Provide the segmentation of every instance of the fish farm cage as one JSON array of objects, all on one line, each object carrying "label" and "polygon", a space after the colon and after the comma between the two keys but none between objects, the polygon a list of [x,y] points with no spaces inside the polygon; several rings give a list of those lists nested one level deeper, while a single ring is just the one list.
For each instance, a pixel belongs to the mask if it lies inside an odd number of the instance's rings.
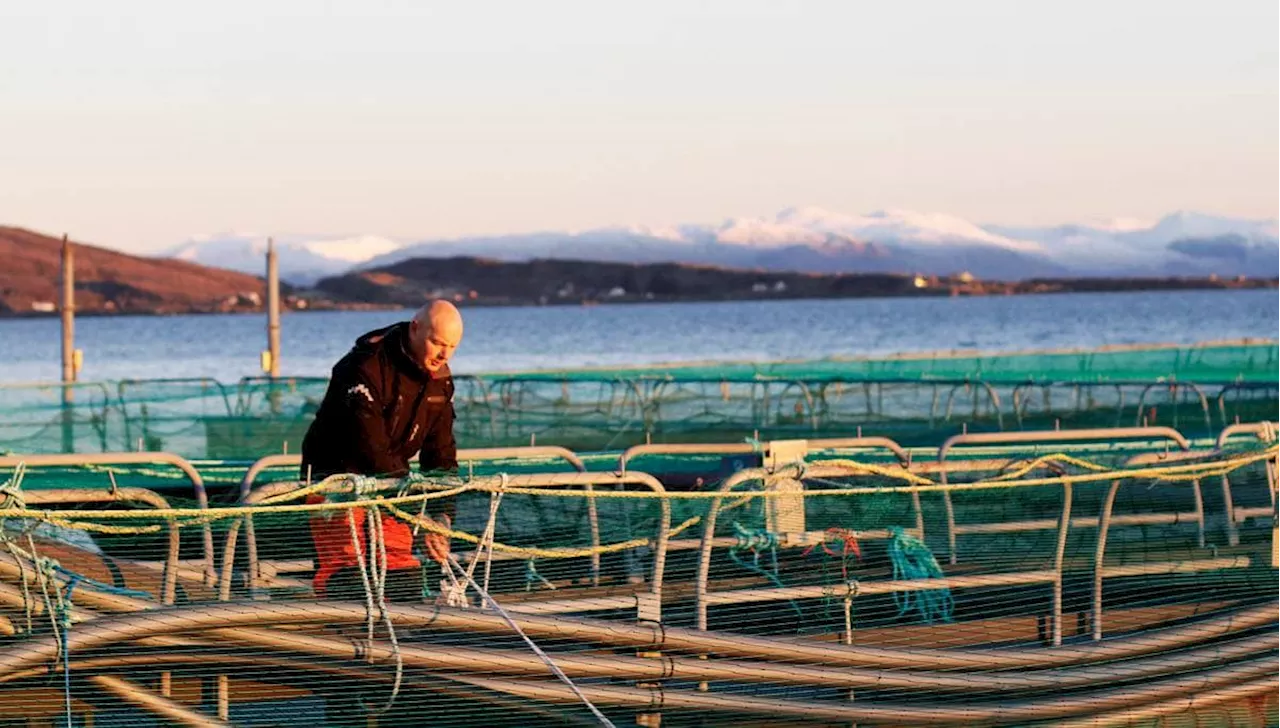
[{"label": "fish farm cage", "polygon": [[[942,357],[822,363],[540,373],[458,380],[459,471],[379,479],[348,475],[300,479],[296,430],[325,383],[248,381],[221,389],[197,382],[134,382],[77,386],[65,406],[44,406],[36,387],[5,389],[0,514],[0,725],[149,726],[443,725],[448,726],[1277,725],[1278,658],[1276,344],[991,357]],[[341,585],[316,590],[317,532],[342,534],[349,560]],[[431,540],[448,539],[452,557],[442,565],[427,556]],[[411,534],[412,563],[393,554],[397,532]],[[212,432],[239,418],[242,426],[217,447]],[[779,419],[801,401],[803,421]],[[622,428],[637,411],[651,418]]]}]

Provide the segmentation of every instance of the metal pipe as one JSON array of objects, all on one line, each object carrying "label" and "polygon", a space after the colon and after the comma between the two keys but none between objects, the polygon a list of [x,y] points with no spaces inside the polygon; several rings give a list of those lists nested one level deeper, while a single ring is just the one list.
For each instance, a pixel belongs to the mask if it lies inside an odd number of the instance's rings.
[{"label": "metal pipe", "polygon": [[[184,458],[168,452],[137,452],[133,453],[54,454],[17,454],[0,456],[0,467],[15,467],[20,463],[25,463],[26,467],[77,467],[85,465],[148,464],[163,464],[175,466],[186,475],[191,483],[200,509],[208,509],[209,503],[203,478],[191,463]],[[216,569],[211,525],[206,522],[203,526],[203,544],[205,560],[205,586],[216,585]]]},{"label": "metal pipe", "polygon": [[62,236],[61,255],[61,302],[60,309],[61,331],[61,380],[62,410],[61,415],[62,437],[62,449],[65,454],[75,452],[74,435],[73,385],[77,378],[74,349],[74,318],[75,306],[74,283],[74,252],[66,234]]},{"label": "metal pipe", "polygon": [[88,679],[91,683],[125,702],[143,709],[155,716],[193,728],[216,728],[230,725],[229,723],[202,715],[170,699],[155,694],[121,678],[107,675],[93,675]]},{"label": "metal pipe", "polygon": [[[884,723],[893,725],[960,724],[1003,722],[1023,723],[1027,721],[1085,716],[1110,709],[1142,705],[1197,691],[1210,691],[1275,672],[1274,660],[1263,659],[1190,676],[1183,676],[1137,686],[1107,689],[1037,702],[991,704],[979,703],[939,706],[819,702],[802,703],[794,700],[760,698],[738,694],[719,694],[668,689],[648,690],[590,685],[579,686],[579,690],[596,705],[639,707],[651,712],[667,709],[684,709],[736,714],[744,713],[835,722]],[[568,703],[578,700],[568,686],[542,681],[522,681],[485,678],[460,678],[459,681],[537,700]]]},{"label": "metal pipe", "polygon": [[[1222,452],[1230,438],[1237,435],[1252,435],[1263,443],[1269,443],[1275,440],[1280,424],[1268,421],[1257,423],[1233,424],[1226,427],[1221,431],[1216,441],[1216,453]],[[1233,495],[1228,476],[1224,474],[1221,478],[1221,486],[1226,518],[1228,545],[1235,546],[1240,544],[1239,528],[1238,524],[1247,516],[1243,512],[1247,509],[1237,509],[1234,505]],[[1248,509],[1248,515],[1272,515],[1271,509]],[[1266,462],[1265,466],[1269,485],[1273,485],[1272,464]]]},{"label": "metal pipe", "polygon": [[[707,598],[712,548],[717,540],[714,535],[719,512],[725,495],[744,482],[766,479],[775,473],[767,469],[755,468],[741,470],[724,480],[712,501],[704,521],[703,533],[695,579],[695,625],[700,630],[707,630]],[[812,477],[837,477],[850,475],[847,468],[823,466],[806,469],[806,474]],[[913,485],[910,490],[917,520],[917,531],[923,536],[923,519],[918,493]],[[854,447],[853,443],[866,443],[871,440],[868,446],[881,445],[880,438],[851,438],[838,440],[843,447]]]},{"label": "metal pipe", "polygon": [[1254,434],[1261,442],[1268,443],[1274,441],[1280,427],[1280,423],[1265,421],[1256,423],[1230,424],[1220,432],[1216,442],[1216,448],[1220,451],[1224,448],[1226,443],[1232,436]]},{"label": "metal pipe", "polygon": [[[1058,690],[1182,672],[1252,658],[1264,658],[1280,644],[1280,638],[1272,634],[1215,646],[1175,657],[1161,656],[1119,665],[1040,673],[972,674],[800,666],[753,661],[611,656],[563,652],[554,653],[557,666],[573,678],[597,679],[714,681],[782,684],[798,686],[852,687],[953,692]],[[254,650],[274,649],[348,661],[359,660],[387,665],[399,656],[406,666],[454,675],[458,673],[499,674],[530,677],[548,676],[547,666],[536,654],[520,650],[427,646],[405,643],[394,649],[387,642],[359,645],[345,639],[290,632],[235,628],[211,630],[208,634]]]},{"label": "metal pipe", "polygon": [[[458,463],[487,459],[558,458],[565,460],[578,472],[586,472],[586,466],[577,454],[563,447],[551,446],[459,449],[457,453]],[[301,467],[303,457],[299,454],[275,454],[260,458],[251,464],[240,482],[239,499],[240,504],[251,504],[249,497],[258,476],[268,468],[288,466]],[[224,544],[223,573],[220,580],[220,591],[228,595],[222,598],[229,598],[229,570],[234,567],[235,536],[238,532],[240,521],[232,523]],[[250,582],[256,578],[259,558],[252,516],[246,516],[243,520],[246,539],[247,558],[250,566]],[[593,545],[598,546],[599,537],[598,522],[591,518]],[[416,462],[419,457],[415,454],[409,462]],[[594,510],[593,498],[589,507]]]},{"label": "metal pipe", "polygon": [[1274,675],[1236,685],[1222,685],[1209,692],[1192,691],[1187,695],[1156,703],[1057,723],[1057,728],[1097,728],[1110,725],[1123,725],[1127,726],[1178,713],[1203,710],[1227,703],[1236,703],[1258,696],[1275,694],[1280,684],[1280,678]]},{"label": "metal pipe", "polygon": [[1104,500],[1099,520],[1099,525],[1094,557],[1092,600],[1092,636],[1095,641],[1102,639],[1102,592],[1104,575],[1103,570],[1103,562],[1109,527],[1115,500],[1120,484],[1120,480],[1114,480],[1110,485]]},{"label": "metal pipe", "polygon": [[1058,647],[1062,644],[1063,600],[1063,573],[1066,545],[1070,525],[1072,521],[1071,515],[1073,496],[1073,489],[1070,481],[1063,481],[1063,498],[1062,509],[1060,514],[1058,536],[1055,549],[1054,568],[1055,578],[1053,583],[1052,600],[1052,613],[1051,638],[1053,646]]},{"label": "metal pipe", "polygon": [[[143,609],[157,609],[161,606],[159,602],[154,602],[85,588],[75,590],[72,599],[73,604],[81,604],[116,612],[131,612]],[[38,586],[39,582],[35,565],[29,563],[20,565],[17,557],[7,551],[0,551],[0,575],[20,580],[24,578],[28,584]],[[55,574],[54,579],[57,580],[61,578]]]},{"label": "metal pipe", "polygon": [[1031,571],[907,580],[869,581],[853,581],[838,588],[831,585],[816,585],[778,588],[744,589],[709,594],[703,599],[706,605],[720,605],[831,597],[854,597],[862,595],[945,589],[977,588],[1055,583],[1058,573],[1053,570]]},{"label": "metal pipe", "polygon": [[939,449],[938,458],[939,462],[945,460],[947,452],[954,446],[962,444],[1000,444],[1039,443],[1147,438],[1152,439],[1168,439],[1174,442],[1184,451],[1191,449],[1189,441],[1177,431],[1169,427],[1153,426],[1152,427],[1090,428],[1074,430],[1059,430],[991,433],[972,433],[957,435],[948,438]]},{"label": "metal pipe", "polygon": [[268,322],[267,326],[268,342],[268,375],[274,380],[280,376],[280,356],[281,352],[280,335],[280,300],[278,255],[272,238],[268,238],[266,257],[266,302]]},{"label": "metal pipe", "polygon": [[[136,502],[145,503],[159,509],[168,509],[170,506],[167,500],[155,492],[141,488],[128,487],[107,491],[92,489],[55,489],[26,491],[24,495],[27,505],[38,504],[69,503],[102,501],[109,502]],[[180,553],[180,528],[175,520],[170,520],[168,549],[162,581],[161,601],[166,604],[173,604],[176,598],[177,567]]]},{"label": "metal pipe", "polygon": [[[805,686],[872,688],[952,692],[1058,690],[1181,672],[1270,653],[1280,646],[1280,637],[1273,633],[1193,649],[1177,655],[1164,654],[1119,664],[1032,673],[971,674],[893,669],[880,670],[823,666],[818,667],[750,661],[606,656],[557,652],[556,663],[566,674],[578,678],[608,678],[653,681],[667,679],[783,684]],[[254,651],[256,657],[265,648],[349,661],[357,660],[386,664],[399,656],[406,666],[455,674],[476,672],[522,676],[546,676],[546,665],[536,656],[525,651],[410,644],[394,648],[388,643],[357,644],[343,638],[265,629],[216,627],[203,632],[203,648],[214,649],[232,643]],[[58,665],[50,663],[6,674],[5,682],[57,671]],[[169,661],[200,661],[194,655],[171,652]],[[146,664],[161,664],[156,655],[125,655],[112,657],[138,657]],[[348,611],[345,622],[359,623],[359,615]],[[202,649],[202,645],[174,644],[184,650]],[[209,643],[209,638],[221,638],[227,642]]]},{"label": "metal pipe", "polygon": [[[71,656],[73,672],[161,665],[192,667],[213,665],[232,666],[251,669],[282,668],[293,671],[332,674],[379,682],[389,682],[394,679],[393,675],[370,668],[353,665],[334,665],[307,659],[268,655],[254,652],[233,653],[203,649],[196,654],[155,652],[118,654],[90,657]],[[437,682],[429,682],[410,676],[402,677],[402,687],[450,694],[469,700],[481,700],[505,709],[525,712],[545,718],[587,726],[599,726],[597,722],[578,719],[574,716],[558,712],[554,713],[535,705],[486,692],[463,689],[450,683],[448,675],[432,675],[441,679]],[[15,681],[55,674],[62,668],[62,662],[56,664],[32,668],[16,676]]]},{"label": "metal pipe", "polygon": [[[671,507],[664,487],[656,478],[645,473],[634,471],[626,474],[581,472],[532,474],[512,476],[506,480],[506,487],[531,487],[617,485],[640,485],[648,488],[658,495],[661,506],[661,517],[655,546],[652,592],[660,599],[670,527]],[[220,599],[230,600],[235,541],[240,521],[235,521],[229,526],[224,548],[223,570],[219,580]],[[252,492],[243,499],[244,505],[252,505],[266,498],[287,493],[300,487],[297,482],[282,482],[273,484]],[[256,585],[258,572],[257,549],[247,531],[249,561],[248,567],[250,586]],[[499,487],[503,481],[497,476],[488,476],[469,481],[479,487]],[[337,491],[350,486],[343,483],[335,483],[332,490]],[[388,489],[399,483],[394,479],[384,482]],[[252,520],[244,519],[249,526]]]},{"label": "metal pipe", "polygon": [[[1230,634],[1276,624],[1274,601],[1191,623],[1098,643],[1044,650],[1008,649],[886,649],[736,635],[716,635],[696,630],[667,627],[654,623],[630,623],[513,614],[521,629],[534,638],[587,641],[606,645],[786,661],[792,663],[815,662],[830,666],[941,670],[960,669],[1009,670],[1048,668],[1133,658],[1189,646]],[[363,605],[355,602],[312,601],[286,605],[265,602],[197,604],[131,614],[106,616],[83,623],[67,635],[72,654],[142,637],[238,627],[347,623],[363,624],[367,616]],[[387,606],[396,626],[509,635],[511,629],[503,617],[494,613],[434,606]],[[51,634],[0,647],[0,682],[8,682],[15,672],[55,658],[60,646]],[[278,631],[272,632],[278,639],[286,636]]]},{"label": "metal pipe", "polygon": [[[1060,527],[1060,519],[1037,519],[1036,520],[981,524],[977,523],[957,525],[956,531],[957,535],[983,533],[1003,533],[1036,530],[1052,530]],[[1176,513],[1112,515],[1111,525],[1152,525],[1175,524],[1190,521],[1195,521],[1198,514],[1194,511]],[[1070,519],[1070,528],[1096,528],[1100,522],[1097,516],[1081,516]]]},{"label": "metal pipe", "polygon": [[872,448],[881,448],[886,449],[893,453],[901,465],[905,467],[911,464],[910,454],[897,442],[887,437],[867,436],[868,437],[811,439],[807,441],[807,446],[810,451],[819,450],[830,450]]},{"label": "metal pipe", "polygon": [[[937,460],[940,466],[945,462],[948,453],[952,447],[963,444],[987,444],[1048,443],[1145,438],[1173,440],[1184,452],[1190,449],[1190,442],[1176,430],[1166,427],[1136,427],[1132,428],[1094,428],[1075,430],[1067,430],[985,433],[967,433],[949,437],[938,450]],[[957,563],[957,538],[954,506],[949,490],[943,490],[943,498],[946,517],[949,560],[952,565]],[[940,476],[942,485],[948,484],[946,467],[940,467]]]},{"label": "metal pipe", "polygon": [[623,451],[619,458],[618,467],[620,472],[626,472],[628,462],[643,455],[681,455],[750,454],[760,451],[756,445],[745,443],[672,444],[657,444],[647,443],[630,447]]}]

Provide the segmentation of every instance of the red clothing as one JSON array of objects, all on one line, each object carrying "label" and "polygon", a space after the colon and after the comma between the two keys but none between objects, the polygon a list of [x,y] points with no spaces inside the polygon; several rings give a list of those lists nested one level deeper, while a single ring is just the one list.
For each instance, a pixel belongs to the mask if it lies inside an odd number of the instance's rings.
[{"label": "red clothing", "polygon": [[[351,513],[354,518],[360,551],[367,565],[369,560],[366,527],[366,513],[364,507],[348,511],[334,511],[311,516],[309,525],[317,555],[317,567],[313,582],[317,596],[325,596],[326,583],[336,573],[345,568],[358,568],[356,550],[353,544],[347,513]],[[419,568],[420,562],[412,555],[413,537],[411,528],[406,524],[387,514],[382,514],[382,524],[388,570]],[[313,494],[307,497],[307,503],[321,503],[324,496]]]}]

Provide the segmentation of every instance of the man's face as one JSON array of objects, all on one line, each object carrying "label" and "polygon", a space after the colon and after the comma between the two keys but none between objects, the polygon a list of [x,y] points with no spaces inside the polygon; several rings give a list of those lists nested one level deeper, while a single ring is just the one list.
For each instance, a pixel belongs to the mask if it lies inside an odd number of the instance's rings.
[{"label": "man's face", "polygon": [[461,340],[461,327],[448,322],[431,327],[425,326],[416,321],[413,323],[415,339],[421,342],[416,353],[419,358],[419,363],[426,372],[434,374],[438,371],[449,361]]}]

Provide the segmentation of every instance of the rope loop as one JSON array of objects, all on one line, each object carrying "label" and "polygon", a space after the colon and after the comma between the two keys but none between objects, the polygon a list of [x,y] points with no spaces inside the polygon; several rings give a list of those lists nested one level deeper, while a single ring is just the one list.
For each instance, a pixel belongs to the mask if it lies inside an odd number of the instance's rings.
[{"label": "rope loop", "polygon": [[7,481],[0,485],[0,509],[9,510],[26,510],[25,496],[21,490],[21,486],[25,473],[25,463],[20,462],[15,468],[14,473]]}]

